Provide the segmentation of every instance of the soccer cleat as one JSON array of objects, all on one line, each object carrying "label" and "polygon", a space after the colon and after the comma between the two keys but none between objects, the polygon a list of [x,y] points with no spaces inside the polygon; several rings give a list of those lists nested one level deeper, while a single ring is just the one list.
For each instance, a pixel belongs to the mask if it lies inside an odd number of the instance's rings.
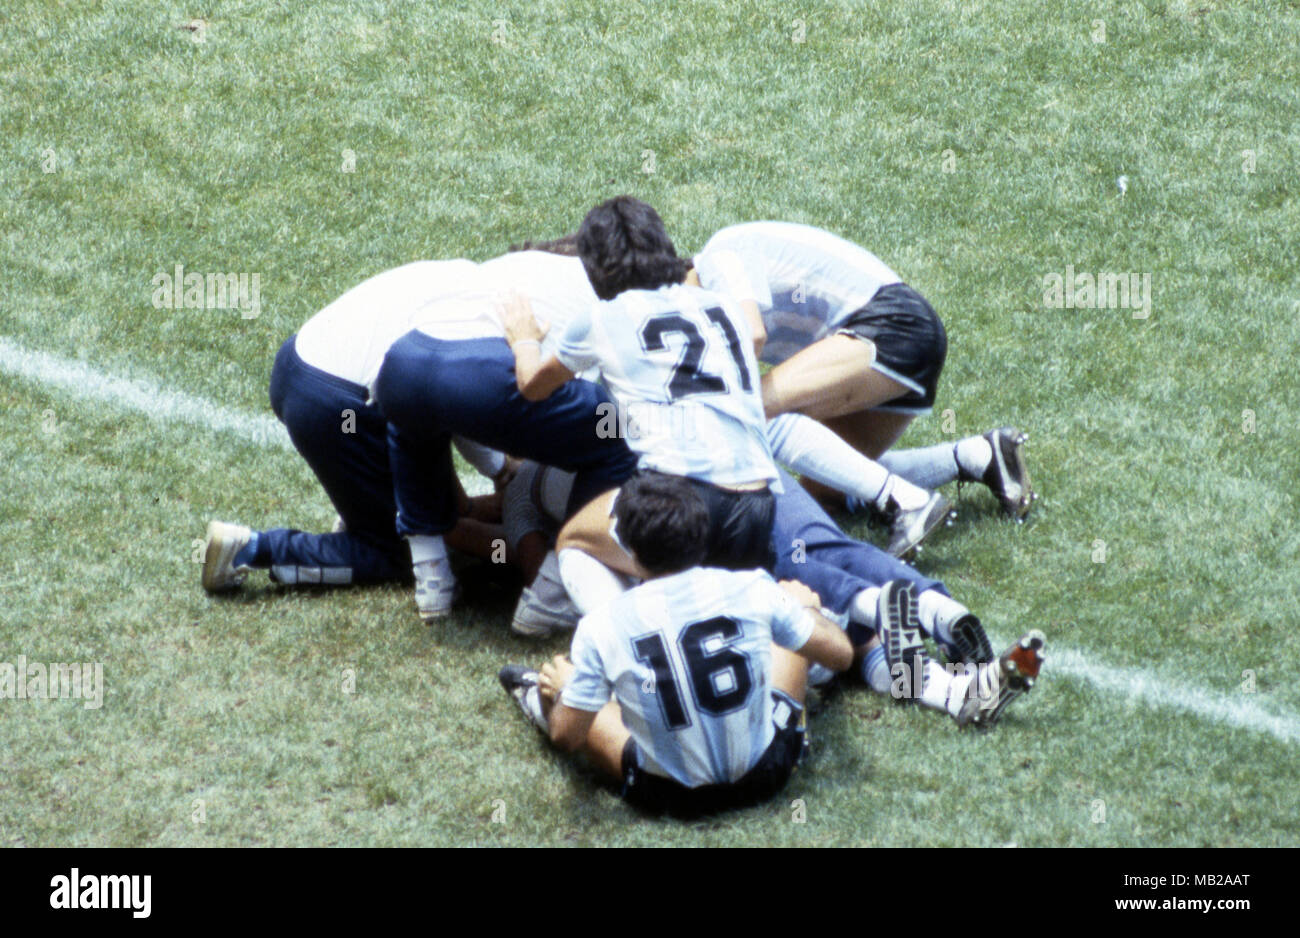
[{"label": "soccer cleat", "polygon": [[528,585],[522,591],[511,621],[511,630],[519,635],[532,638],[546,638],[559,631],[572,631],[581,616],[565,592],[562,603],[544,603],[540,590]]},{"label": "soccer cleat", "polygon": [[415,578],[415,599],[420,616],[426,625],[433,625],[436,621],[445,617],[451,612],[459,592],[458,585],[448,563],[444,560],[439,562],[425,561],[414,565],[413,570]]},{"label": "soccer cleat", "polygon": [[996,724],[1007,705],[1034,686],[1045,658],[1045,636],[1040,630],[1031,629],[1001,655],[996,661],[981,666],[970,688],[976,692],[968,697],[955,720],[961,726],[973,725],[987,730]]},{"label": "soccer cleat", "polygon": [[548,721],[542,709],[539,685],[539,675],[537,671],[522,665],[506,665],[499,671],[498,678],[502,686],[520,709],[529,722],[543,733],[549,733]]},{"label": "soccer cleat", "polygon": [[1002,427],[983,434],[990,445],[993,454],[992,459],[982,475],[977,477],[959,466],[959,482],[980,482],[988,487],[998,499],[1005,513],[1014,520],[1023,520],[1037,496],[1033,491],[1023,453],[1023,444],[1027,442],[1029,436],[1012,427]]},{"label": "soccer cleat", "polygon": [[935,528],[947,521],[953,513],[951,501],[939,493],[934,492],[924,506],[908,511],[901,510],[891,499],[890,508],[886,515],[890,522],[890,540],[886,551],[892,556],[902,558],[918,550],[921,543]]},{"label": "soccer cleat", "polygon": [[938,626],[932,636],[950,662],[988,663],[994,659],[993,649],[987,634],[978,618],[971,614],[967,613],[951,624]]},{"label": "soccer cleat", "polygon": [[929,657],[926,650],[918,614],[915,585],[905,580],[892,580],[881,587],[877,605],[877,626],[880,640],[884,649],[891,679],[891,695],[906,702],[914,702],[921,696]]},{"label": "soccer cleat", "polygon": [[241,549],[249,543],[253,532],[247,527],[213,520],[207,526],[204,545],[204,558],[200,581],[207,592],[218,592],[235,589],[242,585],[251,567],[244,565],[235,567],[234,559]]}]

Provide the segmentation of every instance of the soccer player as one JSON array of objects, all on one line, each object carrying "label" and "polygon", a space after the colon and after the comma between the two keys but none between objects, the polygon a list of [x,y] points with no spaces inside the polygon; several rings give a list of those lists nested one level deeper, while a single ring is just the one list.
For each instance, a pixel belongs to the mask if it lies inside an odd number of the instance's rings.
[{"label": "soccer player", "polygon": [[581,620],[573,639],[570,661],[558,656],[537,672],[515,664],[502,669],[499,680],[530,721],[565,751],[584,751],[606,778],[622,780],[621,796],[644,810],[691,816],[761,803],[783,788],[803,750],[803,701],[808,660],[838,671],[848,667],[853,655],[846,635],[821,615],[818,597],[798,583],[777,583],[764,570],[734,571],[698,566],[707,553],[709,511],[696,486],[676,475],[642,475],[624,485],[614,509],[621,538],[649,579]]},{"label": "soccer player", "polygon": [[[706,559],[710,565],[741,569],[770,566],[770,534],[776,473],[766,436],[757,369],[748,322],[730,298],[682,284],[688,264],[678,257],[659,217],[646,203],[623,195],[593,208],[585,217],[577,235],[577,251],[600,302],[572,320],[549,356],[543,357],[540,342],[547,333],[538,326],[525,300],[515,297],[502,313],[515,359],[519,391],[529,400],[543,401],[569,384],[577,373],[594,368],[625,414],[630,414],[638,430],[627,435],[626,444],[637,454],[639,471],[686,477],[705,500],[710,518]],[[623,588],[610,571],[642,575],[611,533],[609,522],[618,491],[611,490],[587,505],[566,523],[557,545],[561,576],[579,609],[589,612]]]},{"label": "soccer player", "polygon": [[[423,620],[428,624],[450,613],[457,592],[444,537],[455,528],[459,513],[451,452],[452,437],[464,437],[494,450],[563,467],[578,473],[571,496],[577,506],[623,482],[635,470],[635,458],[616,435],[603,433],[598,414],[614,406],[605,390],[586,380],[571,381],[544,400],[529,400],[516,387],[514,358],[505,339],[498,299],[511,291],[538,305],[538,312],[562,336],[570,318],[579,315],[595,301],[580,261],[529,251],[531,258],[560,261],[565,269],[516,279],[481,264],[491,290],[466,305],[473,313],[472,323],[455,332],[438,328],[436,323],[420,324],[391,344],[371,388],[388,426],[388,445],[397,511],[397,533],[408,541],[416,586],[416,605]],[[505,265],[515,254],[489,263]]]},{"label": "soccer player", "polygon": [[768,417],[800,412],[823,422],[859,451],[880,464],[865,479],[876,493],[870,500],[885,507],[887,517],[900,511],[924,511],[935,526],[947,515],[928,491],[953,480],[982,482],[990,488],[1007,514],[1021,520],[1032,504],[1033,494],[1021,447],[1028,437],[1008,426],[950,444],[887,453],[916,415],[930,412],[948,347],[944,325],[928,302],[871,252],[823,230],[802,224],[765,221],[733,225],[717,232],[694,259],[696,279],[705,287],[757,304],[766,329],[761,359],[774,367],[763,377],[762,394]]},{"label": "soccer player", "polygon": [[[280,528],[261,531],[215,521],[209,525],[201,583],[211,592],[239,586],[251,568],[268,568],[279,582],[339,584],[410,581],[413,569],[411,552],[396,524],[397,504],[389,458],[388,425],[370,390],[391,347],[414,330],[452,345],[478,336],[497,337],[508,383],[511,363],[494,305],[501,289],[528,290],[541,315],[560,321],[595,300],[579,261],[541,252],[524,252],[477,264],[464,260],[416,262],[382,273],[350,290],[311,319],[282,346],[271,373],[271,405],[338,510],[342,529],[325,535]],[[466,524],[455,530],[455,519],[469,509],[452,468],[448,449],[445,471],[420,483],[437,490],[434,499],[452,504],[452,546],[462,546]],[[503,485],[513,468],[501,452],[460,437],[455,444],[479,471]],[[633,470],[631,454],[602,445],[592,433],[587,466],[607,460],[624,466],[610,477],[618,481]],[[591,398],[591,407],[606,397],[591,385],[574,386],[574,399]],[[597,490],[609,484],[601,478]]]},{"label": "soccer player", "polygon": [[[944,712],[962,725],[993,726],[1008,701],[1031,685],[1038,674],[1028,658],[1019,661],[1015,675],[1007,670],[1024,641],[1042,651],[1041,633],[1031,632],[996,660],[981,621],[964,605],[950,596],[942,581],[923,576],[913,568],[871,545],[851,539],[791,476],[781,473],[782,492],[777,496],[773,538],[777,578],[803,582],[821,598],[824,614],[847,632],[855,651],[855,671],[873,691]],[[546,554],[563,521],[572,474],[525,460],[504,491],[503,534],[523,569],[526,583],[512,617],[512,629],[523,636],[542,637],[574,627],[580,617],[555,569],[554,554]],[[947,667],[931,660],[921,639],[930,638],[942,652]],[[820,684],[834,675],[814,665],[809,683]],[[910,584],[910,617],[895,594]]]}]

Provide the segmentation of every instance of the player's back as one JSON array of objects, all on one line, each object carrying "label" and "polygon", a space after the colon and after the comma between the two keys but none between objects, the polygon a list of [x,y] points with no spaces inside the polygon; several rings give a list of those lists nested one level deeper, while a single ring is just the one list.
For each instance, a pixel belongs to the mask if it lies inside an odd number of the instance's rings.
[{"label": "player's back", "polygon": [[399,338],[411,330],[421,311],[483,291],[478,265],[468,260],[459,260],[418,261],[382,272],[350,289],[311,318],[298,332],[296,346],[299,356],[310,365],[360,385],[371,385],[389,347]]},{"label": "player's back", "polygon": [[677,283],[654,290],[628,290],[609,301],[596,303],[582,316],[574,320],[556,350],[562,362],[576,373],[594,366],[624,413],[625,440],[646,468],[729,486],[777,479],[766,435],[758,369],[747,324],[733,299],[698,288]]},{"label": "player's back", "polygon": [[703,287],[722,291],[734,288],[734,281],[728,275],[725,258],[728,253],[738,257],[752,294],[760,308],[768,334],[762,360],[777,365],[802,348],[830,334],[834,328],[867,303],[882,286],[901,282],[901,278],[870,251],[814,226],[786,222],[762,221],[733,225],[716,232],[694,260]]},{"label": "player's back", "polygon": [[499,292],[514,290],[529,297],[535,317],[550,328],[546,341],[559,340],[573,317],[589,308],[597,299],[580,259],[542,251],[517,251],[484,262],[478,266],[487,282]]},{"label": "player's back", "polygon": [[766,573],[699,567],[643,583],[580,622],[573,644],[574,663],[581,673],[601,668],[621,706],[624,721],[637,743],[644,768],[690,787],[736,781],[754,765],[773,738],[771,679],[771,646],[774,636],[780,644],[797,648],[808,638],[799,625],[805,613]]}]

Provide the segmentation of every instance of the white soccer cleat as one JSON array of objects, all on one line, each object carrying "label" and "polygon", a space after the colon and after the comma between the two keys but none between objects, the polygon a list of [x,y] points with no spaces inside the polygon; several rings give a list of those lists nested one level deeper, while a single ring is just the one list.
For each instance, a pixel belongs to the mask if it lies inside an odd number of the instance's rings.
[{"label": "white soccer cleat", "polygon": [[235,589],[242,585],[251,567],[245,565],[236,567],[233,561],[238,552],[250,542],[253,532],[249,527],[212,520],[207,526],[204,547],[204,559],[201,575],[201,582],[204,589],[212,593]]}]

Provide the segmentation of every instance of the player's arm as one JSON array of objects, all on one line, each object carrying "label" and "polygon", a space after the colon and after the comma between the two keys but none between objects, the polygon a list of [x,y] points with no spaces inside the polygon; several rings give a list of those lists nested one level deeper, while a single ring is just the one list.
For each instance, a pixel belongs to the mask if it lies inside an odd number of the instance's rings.
[{"label": "player's arm", "polygon": [[[716,287],[730,294],[738,303],[750,330],[756,358],[760,358],[767,336],[766,329],[756,297],[757,292],[741,258],[732,251],[719,251],[699,260],[712,268],[713,274],[710,279],[710,288]],[[700,275],[697,268],[688,272],[686,283],[696,286],[702,286]]]},{"label": "player's arm", "polygon": [[515,357],[517,385],[521,394],[529,401],[543,401],[576,375],[552,355],[543,360],[540,343],[547,330],[536,321],[528,298],[513,292],[502,304],[501,315],[507,341]]},{"label": "player's arm", "polygon": [[791,649],[805,658],[837,672],[847,670],[853,662],[853,648],[845,632],[838,627],[821,613],[821,602],[816,593],[804,584],[793,580],[783,580],[778,584],[781,588],[807,610],[813,620],[813,628],[811,634],[801,647]]},{"label": "player's arm", "polygon": [[751,331],[753,346],[756,358],[761,358],[762,351],[767,337],[766,330],[758,305],[753,299],[743,299],[738,302]]},{"label": "player's arm", "polygon": [[575,671],[574,665],[562,655],[558,655],[541,667],[539,674],[539,688],[544,708],[550,704],[548,721],[551,741],[564,751],[572,752],[581,748],[586,740],[599,711],[588,711],[568,706],[561,701],[560,695]]}]

